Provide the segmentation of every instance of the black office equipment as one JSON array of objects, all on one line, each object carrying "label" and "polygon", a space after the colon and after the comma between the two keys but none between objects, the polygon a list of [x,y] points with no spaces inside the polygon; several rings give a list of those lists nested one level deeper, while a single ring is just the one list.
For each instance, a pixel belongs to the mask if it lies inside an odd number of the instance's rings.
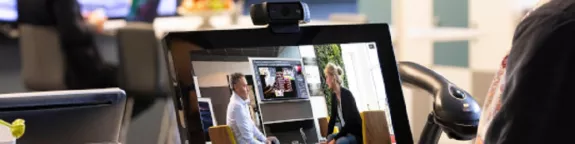
[{"label": "black office equipment", "polygon": [[475,138],[477,133],[477,129],[479,124],[481,109],[476,100],[468,93],[447,80],[447,79],[431,70],[418,64],[411,62],[400,62],[398,66],[401,78],[404,83],[413,85],[424,90],[433,95],[433,111],[428,115],[428,119],[420,138],[419,144],[437,144],[441,136],[441,132],[445,132],[449,138],[460,140],[471,140]]}]

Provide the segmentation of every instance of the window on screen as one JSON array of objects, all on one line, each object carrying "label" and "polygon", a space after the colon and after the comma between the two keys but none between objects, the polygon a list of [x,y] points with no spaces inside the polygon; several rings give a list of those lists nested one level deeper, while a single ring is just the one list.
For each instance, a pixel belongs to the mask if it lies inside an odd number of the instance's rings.
[{"label": "window on screen", "polygon": [[[284,46],[257,48],[234,48],[191,51],[190,55],[193,72],[197,77],[201,95],[211,98],[214,103],[214,110],[218,123],[225,123],[227,104],[232,94],[228,77],[231,73],[241,73],[251,78],[246,81],[253,84],[253,92],[250,96],[252,110],[257,113],[254,122],[260,122],[262,114],[257,112],[258,104],[273,103],[285,101],[308,100],[312,102],[312,108],[315,117],[326,117],[330,115],[332,101],[335,97],[326,80],[324,69],[328,63],[334,64],[343,70],[341,86],[352,93],[359,111],[376,110],[384,110],[387,118],[390,137],[393,141],[393,132],[385,88],[378,57],[376,44],[372,42],[364,43],[329,44],[319,45]],[[223,92],[215,89],[225,89],[229,92]]]}]

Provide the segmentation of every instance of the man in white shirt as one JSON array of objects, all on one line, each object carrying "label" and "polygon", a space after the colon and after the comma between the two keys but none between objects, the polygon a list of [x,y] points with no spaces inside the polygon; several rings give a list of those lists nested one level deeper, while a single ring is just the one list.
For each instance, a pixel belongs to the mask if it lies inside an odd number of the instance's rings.
[{"label": "man in white shirt", "polygon": [[276,137],[270,137],[266,138],[259,130],[256,126],[251,118],[249,108],[248,85],[244,75],[240,73],[235,73],[231,75],[231,81],[230,81],[233,92],[228,105],[227,114],[227,119],[226,121],[227,125],[231,127],[233,133],[238,144],[280,144]]}]

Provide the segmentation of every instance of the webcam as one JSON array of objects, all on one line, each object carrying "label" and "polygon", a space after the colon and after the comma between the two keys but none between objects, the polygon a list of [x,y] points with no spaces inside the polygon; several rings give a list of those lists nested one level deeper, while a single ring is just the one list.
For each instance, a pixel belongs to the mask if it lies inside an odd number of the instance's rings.
[{"label": "webcam", "polygon": [[264,2],[260,4],[255,4],[251,5],[250,10],[250,14],[252,21],[254,25],[268,25],[268,27],[272,29],[272,31],[279,33],[288,33],[299,32],[299,24],[304,24],[310,22],[310,14],[309,9],[306,3],[298,1],[292,2]]}]

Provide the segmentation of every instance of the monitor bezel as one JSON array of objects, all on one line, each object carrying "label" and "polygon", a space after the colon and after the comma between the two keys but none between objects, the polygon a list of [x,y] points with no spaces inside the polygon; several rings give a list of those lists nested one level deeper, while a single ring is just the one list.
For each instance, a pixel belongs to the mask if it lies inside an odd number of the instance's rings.
[{"label": "monitor bezel", "polygon": [[[399,75],[397,65],[391,40],[390,30],[388,24],[365,24],[361,25],[340,25],[318,26],[301,26],[299,33],[273,33],[270,29],[266,28],[243,29],[229,30],[195,31],[185,32],[169,32],[162,40],[169,63],[171,65],[171,78],[175,91],[180,91],[184,87],[189,87],[178,84],[182,82],[177,76],[183,74],[176,71],[187,71],[172,65],[173,59],[185,59],[189,60],[191,54],[175,54],[170,51],[175,51],[179,52],[203,49],[211,49],[238,48],[242,47],[246,48],[255,47],[259,48],[283,46],[315,45],[322,44],[357,43],[374,42],[377,47],[380,66],[385,85],[395,138],[398,144],[407,144],[413,142]],[[173,49],[172,45],[179,45],[182,44],[190,45],[194,48],[181,50]],[[182,101],[190,101],[185,96],[181,97],[182,92],[179,92],[180,95],[176,95],[176,100],[182,98]],[[189,68],[184,76],[189,77],[194,74]],[[176,104],[181,104],[181,102],[176,102]],[[186,108],[185,103],[182,107]],[[187,115],[191,112],[185,112]],[[186,56],[188,58],[180,58]],[[191,79],[186,81],[193,81]],[[186,123],[190,121],[186,120]]]}]

